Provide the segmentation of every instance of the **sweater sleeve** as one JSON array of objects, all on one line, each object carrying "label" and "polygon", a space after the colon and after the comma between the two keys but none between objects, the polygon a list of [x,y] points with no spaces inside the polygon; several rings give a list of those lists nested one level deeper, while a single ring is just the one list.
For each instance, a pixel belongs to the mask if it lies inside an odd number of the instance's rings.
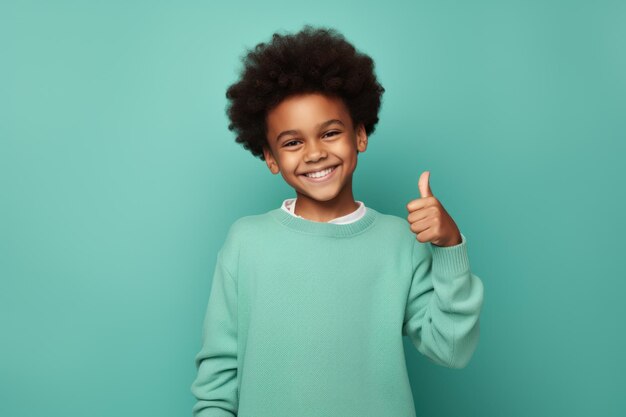
[{"label": "sweater sleeve", "polygon": [[402,334],[409,336],[417,350],[426,356],[433,362],[449,368],[463,368],[468,364],[477,346],[479,338],[479,317],[483,301],[483,284],[479,277],[473,274],[470,269],[465,236],[461,234],[462,242],[455,246],[444,247],[418,242],[413,234],[412,271],[413,276],[406,305]]},{"label": "sweater sleeve", "polygon": [[202,334],[202,348],[196,356],[195,361],[197,376],[190,389],[197,400],[192,411],[194,417],[233,417],[237,415],[238,404],[237,341],[237,289],[236,282],[223,261],[223,249],[218,255],[205,316]]}]

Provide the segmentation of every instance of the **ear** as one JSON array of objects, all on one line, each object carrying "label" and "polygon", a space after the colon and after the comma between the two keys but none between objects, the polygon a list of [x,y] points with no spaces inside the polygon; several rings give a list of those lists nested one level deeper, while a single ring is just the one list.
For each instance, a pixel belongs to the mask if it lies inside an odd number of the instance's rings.
[{"label": "ear", "polygon": [[265,161],[268,167],[273,174],[277,174],[281,171],[274,157],[272,152],[268,147],[264,146],[263,147],[263,152]]},{"label": "ear", "polygon": [[367,149],[368,139],[363,123],[360,123],[357,128],[356,134],[357,148],[358,152],[363,152]]}]

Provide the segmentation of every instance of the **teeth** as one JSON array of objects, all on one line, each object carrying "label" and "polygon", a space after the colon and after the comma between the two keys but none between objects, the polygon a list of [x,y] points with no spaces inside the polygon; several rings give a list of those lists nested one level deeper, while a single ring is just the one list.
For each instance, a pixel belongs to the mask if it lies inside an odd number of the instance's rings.
[{"label": "teeth", "polygon": [[308,177],[315,178],[319,178],[323,177],[327,175],[335,169],[335,167],[333,167],[325,170],[312,173],[310,173],[304,174]]}]

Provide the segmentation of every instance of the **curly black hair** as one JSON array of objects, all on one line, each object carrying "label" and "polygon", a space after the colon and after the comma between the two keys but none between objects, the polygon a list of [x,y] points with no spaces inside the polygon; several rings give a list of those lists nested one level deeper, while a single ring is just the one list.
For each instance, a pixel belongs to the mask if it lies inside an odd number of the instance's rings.
[{"label": "curly black hair", "polygon": [[377,80],[374,70],[374,62],[371,57],[358,51],[337,30],[330,28],[316,28],[306,24],[299,33],[282,35],[274,32],[270,44],[261,42],[252,49],[247,49],[242,59],[244,66],[240,73],[240,79],[227,88],[226,96],[230,101],[226,111],[230,121],[228,129],[237,133],[236,142],[241,144],[256,157],[264,161],[263,146],[268,147],[266,117],[268,112],[289,96],[304,93],[319,93],[329,96],[341,98],[349,111],[355,129],[362,122],[368,135],[373,133],[377,124],[382,95],[385,90]]}]

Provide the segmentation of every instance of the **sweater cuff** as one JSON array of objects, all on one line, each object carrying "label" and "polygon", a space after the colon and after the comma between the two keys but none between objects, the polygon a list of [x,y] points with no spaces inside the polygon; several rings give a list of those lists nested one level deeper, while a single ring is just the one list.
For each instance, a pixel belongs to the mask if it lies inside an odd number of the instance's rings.
[{"label": "sweater cuff", "polygon": [[461,232],[462,242],[456,245],[446,247],[431,245],[433,260],[433,269],[443,276],[456,276],[465,272],[469,271],[470,267],[465,236]]},{"label": "sweater cuff", "polygon": [[232,413],[226,410],[219,408],[207,408],[194,415],[194,417],[235,417],[235,414]]}]

